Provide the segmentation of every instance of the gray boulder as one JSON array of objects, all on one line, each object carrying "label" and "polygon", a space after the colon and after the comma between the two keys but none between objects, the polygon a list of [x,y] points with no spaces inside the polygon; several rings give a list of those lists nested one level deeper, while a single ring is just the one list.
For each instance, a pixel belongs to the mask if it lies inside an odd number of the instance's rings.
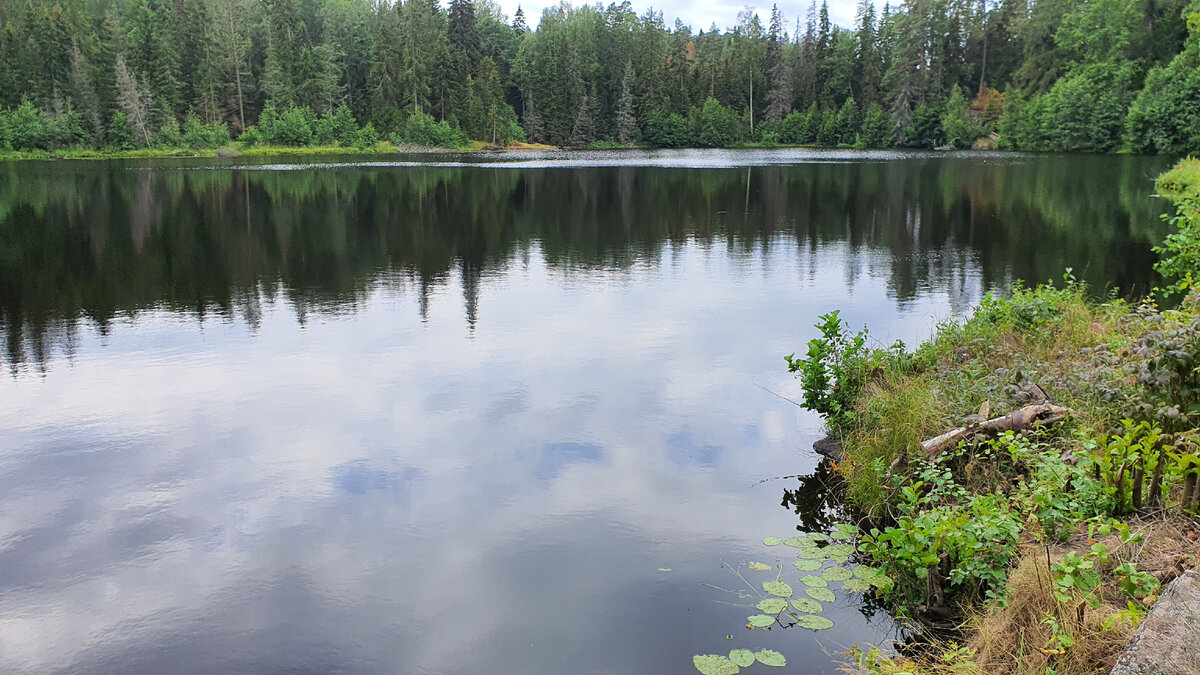
[{"label": "gray boulder", "polygon": [[1200,672],[1200,572],[1188,571],[1169,584],[1132,637],[1111,671],[1112,675],[1194,675]]}]

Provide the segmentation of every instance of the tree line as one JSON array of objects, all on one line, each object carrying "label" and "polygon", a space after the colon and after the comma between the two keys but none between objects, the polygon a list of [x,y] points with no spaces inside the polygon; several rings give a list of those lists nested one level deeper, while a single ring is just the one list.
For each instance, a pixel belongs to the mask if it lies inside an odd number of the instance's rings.
[{"label": "tree line", "polygon": [[606,145],[672,147],[793,144],[871,147],[968,147],[980,143],[1025,150],[1182,153],[1200,150],[1200,0],[904,0],[877,8],[871,0],[861,0],[853,27],[833,25],[825,1],[793,19],[773,6],[765,21],[750,7],[738,14],[734,27],[694,30],[677,19],[671,27],[652,9],[638,15],[627,2],[546,8],[533,28],[520,8],[510,20],[492,0],[399,0],[0,0],[0,148],[25,150],[70,148],[217,147],[235,138],[250,144],[371,146],[381,139],[455,148],[471,138],[501,145],[517,139],[563,146]]}]

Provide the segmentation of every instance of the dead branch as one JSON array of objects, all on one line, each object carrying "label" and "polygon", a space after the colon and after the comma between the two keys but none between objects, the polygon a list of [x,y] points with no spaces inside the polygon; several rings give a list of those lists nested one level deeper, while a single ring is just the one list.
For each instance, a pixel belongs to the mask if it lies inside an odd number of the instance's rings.
[{"label": "dead branch", "polygon": [[956,446],[960,442],[973,437],[978,434],[997,434],[1006,431],[1022,431],[1037,425],[1047,425],[1061,421],[1067,415],[1073,413],[1070,409],[1050,403],[1040,403],[1026,406],[1005,415],[965,426],[959,427],[921,443],[922,448],[931,460],[945,449]]}]

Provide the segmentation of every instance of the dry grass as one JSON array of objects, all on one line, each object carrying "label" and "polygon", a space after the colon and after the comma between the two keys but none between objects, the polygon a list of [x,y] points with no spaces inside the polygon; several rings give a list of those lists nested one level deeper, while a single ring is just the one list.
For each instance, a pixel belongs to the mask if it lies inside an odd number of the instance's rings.
[{"label": "dry grass", "polygon": [[[1123,562],[1135,562],[1139,570],[1155,575],[1164,585],[1186,569],[1194,569],[1200,562],[1200,544],[1195,523],[1181,518],[1132,521],[1130,529],[1143,535],[1141,544],[1122,544],[1114,536],[1102,540],[1112,552],[1101,573],[1107,582],[1098,590],[1099,605],[1091,608],[1082,598],[1070,603],[1060,603],[1050,592],[1052,581],[1049,564],[1061,562],[1067,551],[1085,552],[1090,544],[1080,532],[1067,544],[1048,550],[1040,546],[1030,545],[1008,578],[1009,599],[1008,606],[987,608],[974,614],[968,622],[969,644],[975,651],[974,661],[982,672],[1004,674],[1042,673],[1051,668],[1061,675],[1102,673],[1109,670],[1134,630],[1131,624],[1119,617],[1105,627],[1106,620],[1125,609],[1127,599],[1112,580],[1111,570]],[[1053,633],[1044,619],[1052,615],[1076,643],[1061,654],[1045,648]]]}]

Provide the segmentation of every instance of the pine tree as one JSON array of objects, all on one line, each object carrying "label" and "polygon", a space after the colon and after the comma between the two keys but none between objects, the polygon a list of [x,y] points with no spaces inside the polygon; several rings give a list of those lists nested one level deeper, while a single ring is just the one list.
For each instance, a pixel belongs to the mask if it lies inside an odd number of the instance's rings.
[{"label": "pine tree", "polygon": [[783,38],[782,21],[777,5],[773,5],[767,40],[766,63],[768,85],[766,119],[775,121],[782,120],[792,110],[792,77],[782,53]]},{"label": "pine tree", "polygon": [[635,75],[631,61],[627,60],[623,77],[621,83],[621,93],[618,102],[616,114],[617,118],[618,140],[622,145],[631,146],[637,141],[637,120],[634,108],[634,95],[633,91]]},{"label": "pine tree", "polygon": [[127,68],[123,55],[118,55],[116,59],[115,76],[117,95],[117,103],[126,118],[128,124],[134,134],[147,148],[152,144],[149,133],[150,123],[150,95],[140,88],[133,73]]}]

